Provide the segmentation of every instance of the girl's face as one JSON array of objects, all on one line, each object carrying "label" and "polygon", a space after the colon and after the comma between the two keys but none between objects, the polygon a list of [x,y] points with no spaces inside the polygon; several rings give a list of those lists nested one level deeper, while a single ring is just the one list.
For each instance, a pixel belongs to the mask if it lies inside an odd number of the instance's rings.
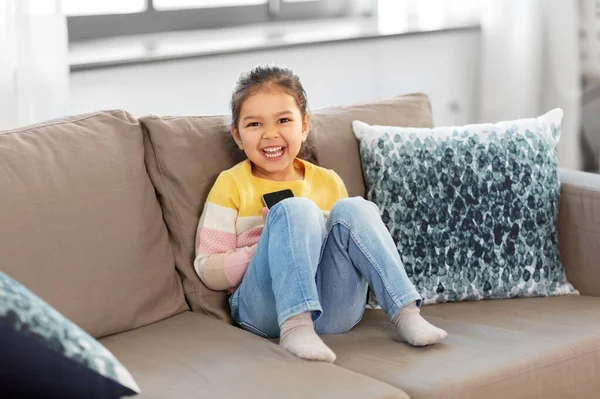
[{"label": "girl's face", "polygon": [[308,136],[309,116],[303,117],[294,97],[281,90],[260,91],[246,99],[242,104],[237,128],[232,128],[233,137],[238,145],[245,153],[254,166],[253,172],[256,176],[268,179],[281,181],[290,180],[296,180],[300,178],[299,172],[294,169],[294,160],[298,154],[302,144]]}]

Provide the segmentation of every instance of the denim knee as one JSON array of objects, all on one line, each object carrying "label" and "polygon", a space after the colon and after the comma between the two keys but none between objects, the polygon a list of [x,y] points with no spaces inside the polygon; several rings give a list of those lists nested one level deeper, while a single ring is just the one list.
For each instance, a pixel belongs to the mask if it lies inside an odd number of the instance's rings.
[{"label": "denim knee", "polygon": [[307,198],[299,197],[294,197],[292,198],[288,198],[280,202],[271,208],[269,215],[275,217],[283,211],[288,218],[300,217],[308,222],[314,219],[319,221],[323,219],[323,214],[315,202]]},{"label": "denim knee", "polygon": [[329,218],[333,220],[335,219],[350,220],[370,220],[371,218],[380,217],[379,208],[372,202],[366,200],[361,197],[354,197],[350,198],[346,198],[338,201],[333,207],[330,213]]}]

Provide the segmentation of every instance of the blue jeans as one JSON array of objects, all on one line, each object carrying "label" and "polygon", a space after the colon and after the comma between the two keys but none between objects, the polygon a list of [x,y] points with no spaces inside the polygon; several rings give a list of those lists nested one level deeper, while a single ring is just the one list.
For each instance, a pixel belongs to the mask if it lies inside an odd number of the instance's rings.
[{"label": "blue jeans", "polygon": [[420,306],[421,299],[406,274],[394,242],[382,221],[376,205],[359,197],[340,200],[333,206],[326,223],[320,210],[314,202],[305,198],[289,198],[275,205],[270,211],[255,254],[238,289],[233,293],[229,300],[233,319],[242,327],[260,336],[274,338],[279,336],[281,324],[290,317],[306,311],[312,312],[316,333],[321,334],[337,334],[347,332],[360,321],[365,309],[368,286],[372,288],[379,304],[391,320],[402,307],[414,301]]}]

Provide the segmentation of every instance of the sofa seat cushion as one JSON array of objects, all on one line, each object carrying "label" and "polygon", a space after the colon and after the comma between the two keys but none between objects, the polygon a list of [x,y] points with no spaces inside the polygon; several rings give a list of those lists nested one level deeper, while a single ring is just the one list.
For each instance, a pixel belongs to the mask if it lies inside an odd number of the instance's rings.
[{"label": "sofa seat cushion", "polygon": [[413,399],[528,398],[597,398],[600,388],[600,297],[566,296],[562,297],[516,299],[438,304],[421,308],[426,319],[447,331],[449,335],[443,343],[430,347],[416,348],[394,341],[395,330],[380,310],[368,310],[360,324],[347,334],[336,336],[325,336],[324,340],[337,354],[337,365],[377,379],[402,389]]},{"label": "sofa seat cushion", "polygon": [[301,360],[273,343],[206,315],[192,312],[185,312],[179,315],[146,327],[104,338],[100,342],[113,353],[130,371],[141,388],[141,398],[181,399],[214,398],[365,398],[409,398],[404,392],[387,384],[331,364]]}]

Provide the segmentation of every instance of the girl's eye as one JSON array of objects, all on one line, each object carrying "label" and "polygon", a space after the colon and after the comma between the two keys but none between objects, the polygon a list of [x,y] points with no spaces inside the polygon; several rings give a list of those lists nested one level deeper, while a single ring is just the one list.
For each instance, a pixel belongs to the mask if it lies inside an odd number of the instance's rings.
[{"label": "girl's eye", "polygon": [[278,121],[281,123],[286,123],[290,121],[290,119],[288,118],[282,118]]},{"label": "girl's eye", "polygon": [[259,126],[258,122],[252,122],[248,124],[247,127],[254,127]]}]

